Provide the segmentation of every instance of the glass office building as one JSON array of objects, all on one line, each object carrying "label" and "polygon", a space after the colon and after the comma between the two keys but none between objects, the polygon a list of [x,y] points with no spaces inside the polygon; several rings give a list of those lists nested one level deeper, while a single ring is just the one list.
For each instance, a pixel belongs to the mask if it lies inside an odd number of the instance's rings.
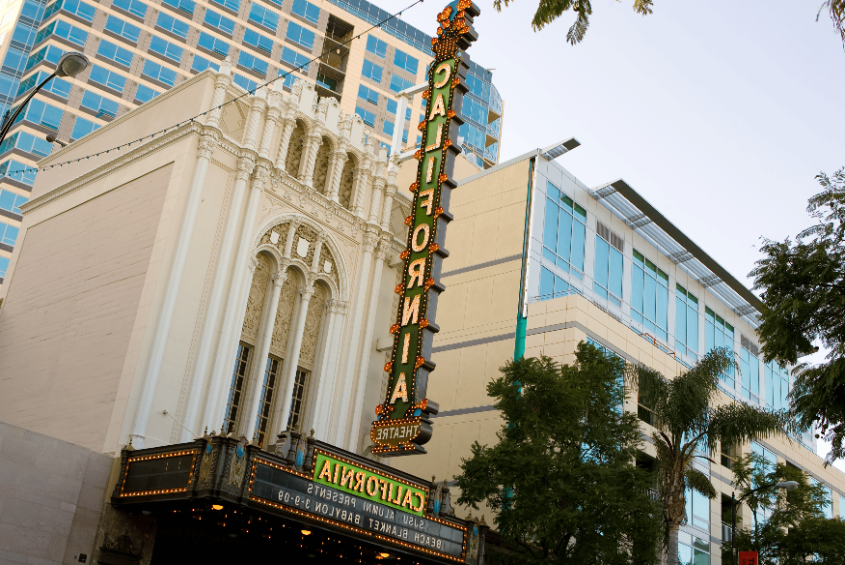
[{"label": "glass office building", "polygon": [[[357,41],[349,41],[391,14],[363,0],[332,0],[318,4],[302,0],[59,0],[20,0],[10,3],[0,21],[0,116],[13,111],[23,98],[54,70],[60,55],[71,50],[85,52],[92,65],[72,80],[53,79],[20,114],[0,150],[0,284],[4,278],[21,220],[19,206],[28,200],[36,175],[27,169],[54,149],[45,138],[49,134],[64,142],[74,141],[209,67],[216,69],[227,56],[233,64],[235,83],[248,90],[286,72],[285,84],[289,89],[297,76],[313,81],[318,95],[337,97],[344,112],[360,114],[371,133],[389,148],[395,127],[403,127],[403,146],[419,142],[416,129],[425,109],[420,95],[416,96],[403,117],[397,117],[396,93],[424,81],[431,57],[431,37],[396,17]],[[502,102],[489,71],[472,62],[467,81],[470,91],[462,108],[466,122],[458,135],[469,159],[481,169],[498,163]]]}]

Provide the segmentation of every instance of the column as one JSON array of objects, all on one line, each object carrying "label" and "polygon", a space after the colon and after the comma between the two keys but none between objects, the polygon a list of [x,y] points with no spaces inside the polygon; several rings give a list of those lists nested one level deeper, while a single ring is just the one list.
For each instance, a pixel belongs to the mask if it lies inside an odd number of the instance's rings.
[{"label": "column", "polygon": [[265,309],[261,334],[255,357],[252,363],[252,368],[248,383],[251,392],[249,396],[247,418],[244,424],[244,436],[252,442],[256,429],[255,424],[261,398],[263,378],[271,343],[275,320],[277,313],[281,288],[287,278],[287,265],[282,264],[273,276],[273,285],[269,302]]},{"label": "column", "polygon": [[309,304],[314,293],[313,282],[304,288],[300,289],[300,302],[296,318],[296,324],[293,335],[293,340],[290,357],[285,361],[285,370],[284,389],[280,398],[282,405],[281,419],[280,420],[281,425],[286,427],[290,414],[290,401],[293,391],[301,348],[304,329]]},{"label": "column", "polygon": [[219,404],[220,393],[230,373],[236,346],[240,333],[235,326],[243,321],[245,313],[251,279],[238,280],[237,274],[245,271],[248,263],[252,256],[252,246],[254,235],[254,226],[263,187],[269,177],[269,170],[263,165],[258,165],[255,169],[234,265],[233,271],[236,275],[233,281],[226,304],[220,338],[213,366],[211,386],[204,411],[203,425],[213,428],[221,423]]},{"label": "column", "polygon": [[339,200],[339,190],[343,169],[348,159],[347,152],[344,150],[333,152],[334,159],[330,176],[330,183],[328,187],[327,195],[331,201],[338,202]]},{"label": "column", "polygon": [[229,274],[233,246],[231,242],[235,239],[237,226],[243,201],[247,181],[254,167],[254,161],[246,156],[238,160],[236,179],[214,278],[206,316],[196,357],[197,361],[192,376],[181,441],[191,441],[198,431],[194,426],[196,421],[200,398],[206,390],[209,363],[217,324],[219,319],[224,290]]},{"label": "column", "polygon": [[291,117],[286,116],[281,120],[282,126],[280,140],[279,151],[276,160],[275,167],[281,171],[286,172],[286,160],[293,131],[295,127],[295,120]]},{"label": "column", "polygon": [[398,189],[397,181],[398,171],[395,165],[391,164],[389,166],[385,191],[385,195],[382,213],[381,225],[382,229],[389,232],[392,213],[392,206],[394,197]]},{"label": "column", "polygon": [[[320,356],[315,368],[313,376],[318,378],[316,393],[312,405],[312,409],[308,411],[307,425],[302,429],[316,429],[322,403],[322,397],[325,393],[326,382],[328,376],[327,371],[328,363],[332,350],[338,346],[332,341],[336,320],[335,311],[337,300],[331,299],[326,301],[322,327],[322,336],[319,348]],[[325,430],[319,430],[321,438],[325,437]]]},{"label": "column", "polygon": [[201,198],[210,159],[217,142],[214,134],[203,134],[199,143],[197,160],[185,210],[176,242],[176,246],[164,295],[161,312],[155,331],[146,370],[144,376],[139,402],[130,438],[137,449],[143,448],[149,418],[166,347],[188,251],[189,245]]},{"label": "column", "polygon": [[247,124],[244,130],[243,139],[244,148],[251,151],[255,151],[256,147],[258,126],[262,114],[267,105],[266,100],[266,94],[263,88],[255,91],[255,93],[251,98],[250,112],[248,117]]},{"label": "column", "polygon": [[341,370],[342,385],[341,406],[337,421],[337,428],[333,442],[334,445],[345,445],[347,435],[347,422],[353,382],[357,363],[361,325],[365,304],[368,281],[373,252],[378,240],[374,233],[367,231],[364,235],[363,255],[359,274],[352,317],[353,323],[346,367]]},{"label": "column", "polygon": [[211,127],[219,128],[219,123],[222,110],[219,106],[224,102],[226,90],[231,83],[231,60],[227,57],[221,65],[215,84],[215,90],[212,98],[211,107],[206,124]]},{"label": "column", "polygon": [[356,216],[363,217],[364,198],[367,190],[368,190],[372,181],[372,174],[367,166],[367,168],[361,167],[358,171],[358,173],[354,190],[353,209]]},{"label": "column", "polygon": [[270,93],[268,97],[268,103],[269,109],[267,113],[265,125],[259,149],[259,158],[270,160],[270,146],[276,126],[281,117],[282,81],[276,81],[274,88]]},{"label": "column", "polygon": [[307,154],[303,154],[300,170],[300,178],[303,183],[310,188],[313,188],[313,175],[315,167],[318,150],[321,144],[322,138],[321,134],[314,134],[307,137]]},{"label": "column", "polygon": [[373,183],[373,187],[368,220],[368,224],[379,226],[381,219],[380,211],[381,213],[381,195],[385,187],[385,179],[382,177],[376,177]]},{"label": "column", "polygon": [[347,445],[347,449],[351,452],[357,452],[357,444],[359,440],[364,397],[368,378],[369,363],[373,349],[373,331],[378,302],[383,266],[390,244],[385,240],[380,240],[377,248],[373,276],[371,280],[369,302],[365,320],[366,326],[364,336],[361,364],[357,382],[357,389],[354,400],[353,418],[349,428],[350,432]]},{"label": "column", "polygon": [[334,319],[333,332],[329,342],[329,355],[324,373],[325,386],[321,385],[316,412],[316,416],[319,418],[313,426],[317,432],[317,437],[326,441],[330,440],[332,430],[330,428],[332,423],[339,424],[330,417],[335,396],[338,371],[338,362],[340,355],[346,318],[347,302],[334,301]]}]

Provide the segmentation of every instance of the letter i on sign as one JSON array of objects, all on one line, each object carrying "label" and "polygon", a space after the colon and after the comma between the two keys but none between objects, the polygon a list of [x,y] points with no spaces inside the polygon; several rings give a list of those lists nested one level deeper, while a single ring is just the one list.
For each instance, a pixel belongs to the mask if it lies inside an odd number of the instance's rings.
[{"label": "letter i on sign", "polygon": [[429,357],[434,335],[439,329],[434,321],[437,295],[445,289],[435,278],[448,254],[441,246],[445,239],[445,230],[452,217],[447,210],[449,199],[444,193],[457,187],[452,178],[455,157],[461,152],[457,139],[458,128],[463,122],[452,108],[461,108],[462,97],[467,92],[466,77],[469,66],[466,57],[466,51],[478,37],[471,24],[481,12],[471,0],[455,0],[438,14],[437,36],[432,39],[433,62],[429,69],[428,88],[423,94],[429,109],[420,125],[423,140],[415,155],[418,165],[416,181],[411,187],[414,197],[410,216],[406,220],[409,230],[406,250],[400,255],[404,261],[404,281],[397,288],[399,303],[395,324],[390,328],[395,337],[391,360],[385,366],[389,379],[383,402],[376,409],[377,418],[371,430],[371,438],[376,445],[372,452],[394,455],[425,453],[423,446],[432,436],[431,416],[437,414],[438,404],[426,398],[427,382],[435,366]]}]

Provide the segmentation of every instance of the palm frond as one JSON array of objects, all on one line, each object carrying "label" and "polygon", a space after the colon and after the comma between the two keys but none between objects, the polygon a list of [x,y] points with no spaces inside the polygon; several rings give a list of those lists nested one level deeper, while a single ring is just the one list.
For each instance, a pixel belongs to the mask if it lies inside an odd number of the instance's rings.
[{"label": "palm frond", "polygon": [[566,38],[568,43],[575,45],[583,40],[585,34],[589,26],[589,22],[585,14],[579,13],[578,19],[573,24],[568,31]]},{"label": "palm frond", "polygon": [[669,396],[665,411],[662,415],[666,422],[667,426],[675,432],[686,431],[697,432],[705,428],[708,408],[716,396],[720,376],[734,365],[734,359],[725,348],[716,348],[705,355],[693,368],[670,381],[668,385]]},{"label": "palm frond", "polygon": [[626,365],[625,372],[625,377],[626,385],[637,390],[644,404],[653,411],[656,417],[660,420],[666,410],[666,404],[669,394],[669,385],[666,379],[658,372],[646,366],[631,363]]},{"label": "palm frond", "polygon": [[700,493],[705,495],[710,499],[716,498],[717,493],[708,476],[694,468],[689,467],[685,470],[684,477],[685,483],[687,487]]},{"label": "palm frond", "polygon": [[707,446],[710,453],[715,453],[718,448],[719,441],[732,445],[739,445],[749,441],[767,438],[776,435],[786,436],[787,441],[791,442],[789,435],[796,433],[797,427],[793,419],[784,411],[767,410],[734,401],[728,404],[716,407],[711,410],[707,426]]},{"label": "palm frond", "polygon": [[652,0],[635,0],[634,5],[634,11],[642,15],[648,15],[652,14],[652,8],[653,4]]}]

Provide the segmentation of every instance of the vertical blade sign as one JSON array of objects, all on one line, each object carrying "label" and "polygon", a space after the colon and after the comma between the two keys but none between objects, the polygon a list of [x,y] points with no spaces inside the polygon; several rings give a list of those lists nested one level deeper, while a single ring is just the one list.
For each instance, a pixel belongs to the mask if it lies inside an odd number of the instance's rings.
[{"label": "vertical blade sign", "polygon": [[416,181],[409,188],[414,195],[411,213],[404,222],[410,227],[407,247],[400,256],[404,262],[403,282],[395,288],[400,297],[396,323],[389,330],[395,335],[391,360],[384,368],[390,374],[385,401],[376,408],[377,420],[372,424],[371,437],[376,445],[372,452],[394,455],[426,453],[422,447],[432,436],[430,416],[437,413],[438,405],[426,398],[428,378],[435,365],[430,359],[433,336],[440,329],[434,322],[438,296],[445,289],[439,281],[443,259],[449,255],[443,247],[447,224],[452,218],[448,211],[451,190],[457,186],[451,178],[455,158],[461,151],[457,141],[459,126],[464,122],[459,116],[463,95],[468,89],[465,83],[468,64],[464,52],[478,37],[471,24],[480,11],[470,0],[456,0],[438,15],[437,37],[431,40],[435,56],[429,70],[429,88],[422,95],[427,101],[424,118],[418,127],[423,133],[422,145],[414,157],[420,161]]}]

